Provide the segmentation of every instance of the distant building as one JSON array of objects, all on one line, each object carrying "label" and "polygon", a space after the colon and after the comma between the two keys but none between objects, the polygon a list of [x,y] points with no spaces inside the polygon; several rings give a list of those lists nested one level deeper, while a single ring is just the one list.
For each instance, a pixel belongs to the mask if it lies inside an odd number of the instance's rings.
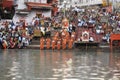
[{"label": "distant building", "polygon": [[[15,22],[19,20],[19,18],[24,18],[29,22],[34,17],[37,15],[44,15],[46,17],[51,17],[52,15],[56,15],[57,11],[57,0],[0,0],[0,19],[2,16],[3,20],[4,18],[6,19],[10,18],[11,20],[12,18],[13,17],[13,19]],[[13,14],[15,13],[15,15]],[[13,16],[14,15],[14,18]]]},{"label": "distant building", "polygon": [[96,5],[103,4],[103,1],[107,2],[109,0],[59,0],[59,2],[60,6],[64,5],[64,1],[66,1],[66,7],[68,7],[73,6],[71,7],[80,6],[85,6]]},{"label": "distant building", "polygon": [[14,5],[18,5],[15,7],[15,14],[13,18],[14,23],[15,22],[19,20],[20,18],[24,18],[27,22],[30,22],[34,16],[35,18],[36,14],[37,16],[41,16],[41,15],[45,17],[51,17],[52,15],[56,15],[57,11],[57,0],[14,0]]},{"label": "distant building", "polygon": [[[63,0],[59,0],[59,4],[62,5],[64,1],[68,2],[67,3],[68,8],[70,6],[74,6],[72,7],[77,6],[86,6],[95,5],[104,4],[106,6],[113,4],[113,5],[118,3],[120,4],[120,0]],[[116,6],[118,5],[114,5]]]}]

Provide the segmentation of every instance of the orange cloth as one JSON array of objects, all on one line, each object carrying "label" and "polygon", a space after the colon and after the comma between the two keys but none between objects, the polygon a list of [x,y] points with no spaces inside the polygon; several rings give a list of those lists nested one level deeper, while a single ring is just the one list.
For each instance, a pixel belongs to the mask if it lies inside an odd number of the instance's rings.
[{"label": "orange cloth", "polygon": [[64,39],[62,41],[62,49],[66,49],[67,41],[68,40]]},{"label": "orange cloth", "polygon": [[4,49],[8,48],[7,47],[7,45],[5,43],[5,42],[2,44]]},{"label": "orange cloth", "polygon": [[50,49],[51,42],[50,38],[47,38],[46,41],[46,48],[49,49]]},{"label": "orange cloth", "polygon": [[64,31],[63,29],[61,36],[63,39],[65,37],[66,33],[65,29]]},{"label": "orange cloth", "polygon": [[59,39],[57,42],[57,49],[60,50],[61,46],[61,41]]},{"label": "orange cloth", "polygon": [[41,38],[40,41],[40,49],[44,49],[44,40],[45,42],[44,38]]},{"label": "orange cloth", "polygon": [[52,41],[52,48],[54,51],[56,43],[54,39]]},{"label": "orange cloth", "polygon": [[68,32],[66,32],[66,36],[65,37],[67,41],[68,44],[70,37],[70,36]]},{"label": "orange cloth", "polygon": [[71,49],[72,49],[73,45],[73,39],[70,39],[68,44],[68,48]]}]

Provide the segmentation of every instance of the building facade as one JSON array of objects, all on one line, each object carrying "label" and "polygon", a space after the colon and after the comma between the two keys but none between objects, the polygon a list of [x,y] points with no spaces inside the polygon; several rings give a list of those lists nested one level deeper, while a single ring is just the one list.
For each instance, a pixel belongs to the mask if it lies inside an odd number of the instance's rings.
[{"label": "building facade", "polygon": [[37,15],[41,15],[45,17],[50,17],[57,12],[57,6],[55,6],[57,1],[55,0],[14,0],[14,5],[18,5],[15,7],[15,14],[13,18],[13,21],[16,22],[21,18],[24,18],[27,22],[31,22],[32,18],[36,16]]},{"label": "building facade", "polygon": [[66,0],[59,0],[60,2],[59,1],[60,5],[63,5],[65,1],[67,3],[65,3],[67,7],[73,6],[71,7],[80,6],[87,6],[91,5],[102,4],[103,2],[103,0],[68,0],[70,1]]},{"label": "building facade", "polygon": [[[59,5],[61,5],[65,2],[64,1],[68,2],[66,3],[68,7],[70,6],[74,6],[72,7],[77,6],[87,6],[91,5],[102,4],[106,6],[113,4],[113,5],[118,3],[120,3],[120,0],[59,0]],[[116,6],[118,5],[114,5]]]}]

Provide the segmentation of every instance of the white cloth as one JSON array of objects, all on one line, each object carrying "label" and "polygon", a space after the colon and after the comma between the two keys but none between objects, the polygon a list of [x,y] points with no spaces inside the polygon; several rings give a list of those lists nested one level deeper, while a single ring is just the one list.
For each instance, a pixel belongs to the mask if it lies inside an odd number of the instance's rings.
[{"label": "white cloth", "polygon": [[94,41],[93,37],[89,37],[91,38],[88,40],[93,42]]}]

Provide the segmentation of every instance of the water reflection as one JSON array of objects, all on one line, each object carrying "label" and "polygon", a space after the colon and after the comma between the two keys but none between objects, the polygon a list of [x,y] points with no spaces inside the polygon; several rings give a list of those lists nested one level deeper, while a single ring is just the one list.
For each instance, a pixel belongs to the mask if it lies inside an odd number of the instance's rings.
[{"label": "water reflection", "polygon": [[120,80],[120,55],[118,50],[113,52],[110,52],[109,49],[93,49],[83,50],[79,49],[81,50],[63,50],[65,51],[59,50],[61,51],[53,50],[1,50],[0,53],[0,76],[0,80]]}]

